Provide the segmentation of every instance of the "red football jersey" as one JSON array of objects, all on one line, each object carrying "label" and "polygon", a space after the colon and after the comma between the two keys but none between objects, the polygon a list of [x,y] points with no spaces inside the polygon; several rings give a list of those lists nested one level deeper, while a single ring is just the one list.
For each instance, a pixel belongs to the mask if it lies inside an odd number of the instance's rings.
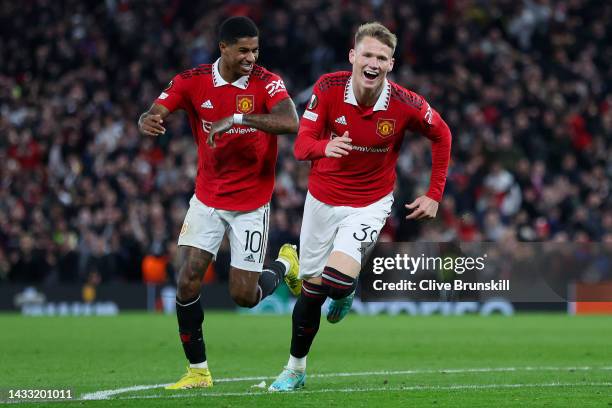
[{"label": "red football jersey", "polygon": [[186,110],[198,149],[198,166],[195,191],[197,198],[207,206],[224,210],[249,211],[260,207],[270,201],[274,185],[277,154],[277,136],[248,126],[236,125],[216,140],[216,148],[212,148],[206,143],[212,122],[219,120],[236,113],[249,114],[268,114],[276,104],[289,96],[281,78],[260,66],[255,65],[250,75],[242,77],[230,84],[223,79],[218,70],[218,60],[213,64],[204,64],[175,76],[168,86],[160,95],[155,102],[166,107],[170,112],[180,109]]},{"label": "red football jersey", "polygon": [[[312,97],[302,118],[295,146],[295,155],[298,160],[313,160],[309,180],[309,190],[314,197],[328,205],[362,207],[374,203],[392,191],[396,177],[395,167],[406,129],[418,132],[432,140],[432,171],[429,190],[427,196],[437,201],[441,200],[445,184],[450,156],[451,136],[450,130],[437,112],[430,107],[423,97],[386,79],[381,95],[373,107],[362,107],[358,105],[353,89],[350,72],[338,72],[324,75],[315,84]],[[353,148],[348,155],[341,158],[325,158],[325,147],[332,138],[343,135],[346,130],[352,141]]]}]

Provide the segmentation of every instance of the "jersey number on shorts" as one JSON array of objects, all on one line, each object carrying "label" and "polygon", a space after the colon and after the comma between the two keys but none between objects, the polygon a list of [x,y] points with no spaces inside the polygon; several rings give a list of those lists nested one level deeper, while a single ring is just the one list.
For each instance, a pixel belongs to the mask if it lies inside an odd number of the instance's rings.
[{"label": "jersey number on shorts", "polygon": [[252,231],[246,230],[246,238],[245,251],[249,251],[253,253],[257,253],[261,250],[262,246],[262,233],[259,231]]},{"label": "jersey number on shorts", "polygon": [[370,226],[365,224],[360,224],[363,228],[361,229],[361,233],[354,233],[353,236],[355,239],[361,242],[365,241],[368,237],[369,234],[369,242],[375,242],[378,234],[378,231],[377,231]]}]

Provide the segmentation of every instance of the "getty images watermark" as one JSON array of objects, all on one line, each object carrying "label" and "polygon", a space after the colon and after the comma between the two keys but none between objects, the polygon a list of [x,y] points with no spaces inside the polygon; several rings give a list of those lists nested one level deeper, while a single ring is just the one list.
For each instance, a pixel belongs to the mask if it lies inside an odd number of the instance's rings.
[{"label": "getty images watermark", "polygon": [[[421,272],[443,272],[449,272],[456,275],[461,275],[467,272],[480,271],[485,270],[485,262],[488,254],[478,257],[425,256],[425,254],[415,257],[404,254],[397,254],[391,257],[374,257],[372,263],[372,274],[381,275],[389,271],[402,271],[411,275]],[[510,291],[510,283],[509,279],[490,280],[486,282],[473,282],[456,279],[449,281],[441,281],[434,279],[423,279],[416,281],[402,278],[398,281],[388,282],[381,278],[373,281],[373,289],[377,291],[438,291],[442,290],[451,291],[506,291]]]},{"label": "getty images watermark", "polygon": [[514,302],[521,302],[612,301],[612,292],[606,284],[612,282],[612,243],[559,243],[555,242],[539,243],[514,242],[496,243],[465,243],[399,242],[395,243],[379,243],[369,251],[363,248],[364,257],[360,277],[360,294],[362,300],[371,301],[403,300],[408,301],[480,301],[495,298],[502,298]]}]

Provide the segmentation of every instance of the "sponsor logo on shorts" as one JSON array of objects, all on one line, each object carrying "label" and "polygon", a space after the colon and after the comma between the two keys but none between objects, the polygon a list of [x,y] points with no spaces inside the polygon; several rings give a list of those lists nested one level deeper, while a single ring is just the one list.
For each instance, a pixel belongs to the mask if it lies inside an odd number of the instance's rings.
[{"label": "sponsor logo on shorts", "polygon": [[249,254],[248,256],[244,258],[244,261],[251,262],[256,262],[254,258],[253,254]]},{"label": "sponsor logo on shorts", "polygon": [[236,100],[236,107],[237,111],[243,114],[248,114],[254,111],[254,96],[252,95],[237,95]]}]

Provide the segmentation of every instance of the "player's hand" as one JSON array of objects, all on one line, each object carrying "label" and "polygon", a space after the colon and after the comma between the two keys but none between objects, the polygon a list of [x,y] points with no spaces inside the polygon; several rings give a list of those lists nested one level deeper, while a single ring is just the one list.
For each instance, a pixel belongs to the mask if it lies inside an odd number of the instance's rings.
[{"label": "player's hand", "polygon": [[352,145],[350,144],[353,140],[348,137],[348,131],[345,131],[341,137],[337,137],[333,139],[326,145],[325,150],[325,156],[332,158],[339,158],[345,156],[347,156],[352,149]]},{"label": "player's hand", "polygon": [[417,198],[411,203],[405,205],[406,208],[413,211],[405,219],[413,219],[417,220],[424,219],[432,219],[436,216],[438,208],[438,202],[424,195]]},{"label": "player's hand", "polygon": [[213,148],[216,147],[215,138],[221,138],[222,134],[228,131],[234,124],[233,115],[220,120],[216,121],[212,123],[208,138],[207,139],[207,144]]},{"label": "player's hand", "polygon": [[138,123],[140,132],[145,135],[150,136],[158,136],[164,134],[167,130],[162,126],[163,120],[160,114],[150,114],[144,113],[140,118]]}]

